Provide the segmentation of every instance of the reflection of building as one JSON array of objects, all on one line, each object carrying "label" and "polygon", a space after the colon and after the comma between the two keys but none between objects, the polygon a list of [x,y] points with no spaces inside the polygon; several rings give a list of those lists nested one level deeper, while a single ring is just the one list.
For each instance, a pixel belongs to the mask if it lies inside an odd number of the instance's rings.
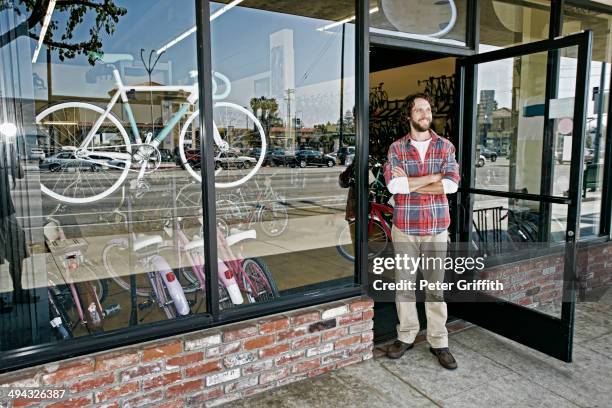
[{"label": "reflection of building", "polygon": [[508,108],[502,107],[491,112],[491,123],[488,132],[487,143],[486,145],[490,147],[505,149],[510,143],[511,138],[515,130],[512,121],[512,111]]},{"label": "reflection of building", "polygon": [[277,98],[282,99],[286,90],[295,88],[294,50],[293,47],[293,30],[285,29],[270,35],[270,96]]},{"label": "reflection of building", "polygon": [[488,132],[491,127],[492,121],[492,115],[493,111],[497,108],[497,103],[495,100],[495,90],[480,90],[480,101],[477,108],[478,116],[478,122],[479,134],[481,138],[481,143],[486,145],[487,135]]}]

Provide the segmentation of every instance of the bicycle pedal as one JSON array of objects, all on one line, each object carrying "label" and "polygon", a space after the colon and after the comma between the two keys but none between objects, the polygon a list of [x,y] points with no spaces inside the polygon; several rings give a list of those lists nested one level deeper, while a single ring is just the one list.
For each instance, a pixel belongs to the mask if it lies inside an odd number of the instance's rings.
[{"label": "bicycle pedal", "polygon": [[196,300],[192,299],[191,300],[187,300],[187,302],[190,307],[196,304],[197,302]]}]

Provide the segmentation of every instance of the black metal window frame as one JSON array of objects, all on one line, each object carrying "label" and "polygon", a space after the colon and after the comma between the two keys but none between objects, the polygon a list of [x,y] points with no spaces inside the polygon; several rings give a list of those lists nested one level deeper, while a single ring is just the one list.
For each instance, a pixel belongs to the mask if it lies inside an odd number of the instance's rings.
[{"label": "black metal window frame", "polygon": [[[217,262],[205,262],[206,290],[206,313],[181,317],[141,326],[125,328],[58,342],[29,346],[0,353],[0,373],[12,371],[37,365],[172,336],[293,310],[362,295],[367,258],[367,250],[365,225],[359,219],[367,219],[367,203],[361,199],[356,227],[361,233],[357,249],[353,278],[333,280],[320,285],[312,285],[303,292],[296,291],[272,302],[242,306],[233,310],[221,311],[218,305],[218,283],[217,278]],[[368,120],[368,83],[369,67],[368,62],[368,7],[365,0],[355,0],[356,22],[355,62],[357,67],[356,83],[356,113],[357,127],[356,154],[358,158],[357,191],[361,197],[367,190],[367,168],[368,146],[367,140]],[[205,175],[214,173],[212,126],[212,121],[200,121],[201,144],[202,208],[205,215],[203,228],[207,238],[204,242],[205,259],[217,259],[215,186],[213,178]],[[200,85],[199,108],[204,117],[212,117],[212,69],[210,24],[210,0],[195,0],[196,12],[197,61]]]}]

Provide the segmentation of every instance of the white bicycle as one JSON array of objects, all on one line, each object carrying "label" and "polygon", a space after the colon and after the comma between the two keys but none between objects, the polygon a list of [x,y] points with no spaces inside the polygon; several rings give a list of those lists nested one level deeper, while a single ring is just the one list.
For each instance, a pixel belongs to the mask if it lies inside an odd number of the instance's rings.
[{"label": "white bicycle", "polygon": [[[39,132],[48,136],[52,147],[58,152],[41,162],[41,189],[43,193],[59,201],[74,204],[81,204],[99,201],[110,195],[124,183],[130,171],[137,173],[137,184],[146,186],[145,175],[157,169],[161,162],[161,154],[158,147],[193,108],[197,108],[198,84],[171,86],[124,85],[117,70],[113,70],[116,85],[116,89],[106,108],[83,102],[67,102],[49,107],[38,114],[36,120]],[[235,147],[260,147],[260,152],[257,162],[248,172],[219,168],[215,170],[216,188],[230,188],[243,184],[257,173],[264,161],[266,152],[266,138],[262,125],[254,115],[245,108],[234,103],[217,101],[227,97],[231,90],[230,81],[222,74],[213,72],[213,83],[213,122],[216,159],[222,155],[235,151]],[[138,92],[172,93],[187,97],[186,101],[155,136],[151,131],[142,138],[129,102],[130,97]],[[200,172],[195,170],[200,164],[200,139],[199,110],[194,110],[180,128],[179,151],[183,166],[193,178],[201,182]],[[129,136],[123,124],[112,111],[120,98],[122,102],[124,113],[131,131]],[[216,80],[222,81],[223,92],[217,94],[218,86]],[[191,78],[197,78],[197,72],[192,71]]]}]

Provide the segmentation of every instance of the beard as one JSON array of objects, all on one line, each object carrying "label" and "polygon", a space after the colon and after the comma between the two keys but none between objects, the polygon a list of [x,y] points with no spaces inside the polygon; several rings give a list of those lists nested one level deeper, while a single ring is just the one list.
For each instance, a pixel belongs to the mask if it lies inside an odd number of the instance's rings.
[{"label": "beard", "polygon": [[424,132],[429,130],[431,125],[431,121],[427,119],[427,123],[425,125],[421,125],[418,121],[414,121],[410,120],[410,124],[413,129],[419,132]]}]

